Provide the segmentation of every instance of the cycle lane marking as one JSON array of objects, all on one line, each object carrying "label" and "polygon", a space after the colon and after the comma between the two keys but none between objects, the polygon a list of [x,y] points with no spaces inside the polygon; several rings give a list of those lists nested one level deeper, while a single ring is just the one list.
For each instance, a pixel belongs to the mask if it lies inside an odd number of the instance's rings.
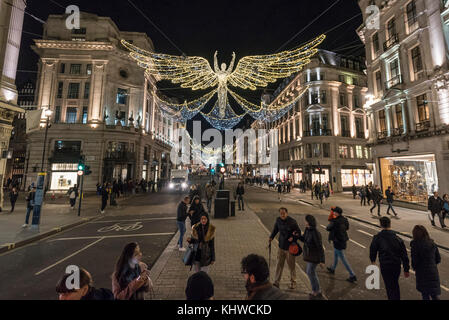
[{"label": "cycle lane marking", "polygon": [[54,239],[50,240],[50,242],[55,241],[62,241],[75,240],[96,239],[102,238],[104,239],[113,238],[134,237],[155,236],[162,236],[171,235],[175,234],[175,232],[172,232],[168,233],[156,233],[136,234],[115,235],[105,236],[95,236],[75,237],[62,238]]}]

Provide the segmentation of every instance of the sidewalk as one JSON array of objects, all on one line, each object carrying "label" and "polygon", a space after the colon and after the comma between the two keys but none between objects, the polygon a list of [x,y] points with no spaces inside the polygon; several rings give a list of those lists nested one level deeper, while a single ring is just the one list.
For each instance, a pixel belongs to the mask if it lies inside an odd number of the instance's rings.
[{"label": "sidewalk", "polygon": [[[0,254],[2,253],[38,240],[56,233],[89,221],[99,217],[100,199],[97,195],[84,198],[82,202],[81,216],[78,218],[78,210],[79,198],[77,201],[75,210],[71,210],[67,197],[60,199],[46,201],[42,210],[39,231],[30,230],[30,228],[21,228],[25,222],[26,212],[26,205],[24,199],[19,199],[16,205],[13,213],[9,213],[10,207],[9,203],[5,202],[5,206],[0,214]],[[117,207],[112,207],[108,204],[107,211],[120,209],[120,203],[129,199],[131,196],[117,199]],[[32,217],[31,212],[29,222],[31,225]]]},{"label": "sidewalk", "polygon": [[[211,222],[216,228],[215,248],[216,252],[216,263],[210,267],[209,272],[214,284],[214,299],[219,300],[243,300],[246,296],[245,281],[241,273],[240,264],[243,257],[252,253],[264,256],[268,260],[268,240],[269,233],[255,214],[247,208],[246,212],[237,211],[236,216],[225,219],[215,219],[211,218]],[[189,277],[193,272],[190,267],[183,264],[182,259],[184,252],[179,252],[176,248],[176,244],[179,237],[179,231],[174,237],[152,268],[150,274],[155,290],[155,300],[185,300],[185,288]],[[296,268],[297,276],[297,288],[293,290],[288,290],[289,280],[289,272],[286,263],[280,285],[281,289],[288,293],[293,300],[307,300],[310,287],[307,276],[297,264]],[[275,240],[272,245],[271,264],[270,274],[272,282],[275,271],[278,244]],[[188,222],[185,239],[191,234]]]},{"label": "sidewalk", "polygon": [[[378,227],[379,223],[377,213],[377,206],[373,211],[374,216],[371,215],[369,210],[372,206],[372,201],[370,206],[360,206],[360,198],[353,199],[352,194],[339,193],[332,195],[326,202],[323,198],[323,205],[320,204],[320,200],[311,200],[311,193],[309,189],[306,193],[302,193],[297,189],[292,189],[291,193],[282,194],[282,196],[293,200],[298,200],[311,205],[330,211],[331,206],[339,206],[344,210],[344,214],[349,218]],[[424,225],[428,231],[432,239],[434,239],[438,246],[449,251],[449,239],[448,241],[449,230],[440,228],[438,217],[435,218],[436,227],[431,226],[427,212],[394,206],[394,208],[400,219],[392,218],[392,229],[404,236],[411,238],[412,231],[415,225]],[[381,204],[381,215],[386,216],[387,204]],[[264,186],[254,185],[253,188],[261,188],[268,191],[268,187]],[[273,193],[278,191],[271,189]]]}]

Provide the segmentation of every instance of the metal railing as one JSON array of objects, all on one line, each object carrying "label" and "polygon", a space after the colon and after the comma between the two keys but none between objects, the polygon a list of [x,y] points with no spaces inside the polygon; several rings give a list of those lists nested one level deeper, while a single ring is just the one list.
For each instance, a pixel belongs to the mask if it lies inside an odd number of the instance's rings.
[{"label": "metal railing", "polygon": [[322,129],[320,130],[314,130],[304,131],[303,134],[304,137],[319,136],[332,136],[332,131],[329,129]]},{"label": "metal railing", "polygon": [[341,132],[341,136],[344,137],[350,137],[351,134],[349,130],[342,130]]},{"label": "metal railing", "polygon": [[400,43],[399,42],[399,38],[397,33],[393,35],[390,38],[385,41],[383,45],[384,51],[386,51],[396,44]]},{"label": "metal railing", "polygon": [[399,84],[402,84],[402,77],[400,74],[396,76],[387,81],[386,80],[385,86],[388,90],[389,89]]},{"label": "metal railing", "polygon": [[388,136],[388,131],[380,131],[382,132],[378,132],[377,135],[377,139],[379,140],[383,140],[387,138]]},{"label": "metal railing", "polygon": [[428,131],[430,127],[430,120],[425,120],[427,121],[422,121],[415,124],[415,131],[417,132]]}]

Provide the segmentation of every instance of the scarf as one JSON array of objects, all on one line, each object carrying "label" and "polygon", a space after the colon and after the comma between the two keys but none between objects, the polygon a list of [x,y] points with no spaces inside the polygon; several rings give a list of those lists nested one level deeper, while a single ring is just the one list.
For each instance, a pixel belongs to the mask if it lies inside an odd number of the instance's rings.
[{"label": "scarf", "polygon": [[246,285],[247,295],[246,300],[253,300],[254,296],[260,291],[262,291],[268,289],[272,287],[272,284],[267,280],[264,282],[260,282],[250,283],[248,278],[248,280]]}]

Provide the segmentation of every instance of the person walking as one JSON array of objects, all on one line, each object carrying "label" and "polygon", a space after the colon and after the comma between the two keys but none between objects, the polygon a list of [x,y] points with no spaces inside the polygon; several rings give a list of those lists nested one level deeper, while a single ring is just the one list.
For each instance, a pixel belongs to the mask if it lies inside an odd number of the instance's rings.
[{"label": "person walking", "polygon": [[353,199],[355,199],[357,195],[357,189],[355,185],[356,184],[353,184],[352,189]]},{"label": "person walking", "polygon": [[236,195],[238,202],[239,211],[244,211],[244,204],[243,197],[244,193],[245,193],[243,184],[241,183],[239,183],[236,190]]},{"label": "person walking", "polygon": [[309,278],[312,287],[312,291],[309,295],[309,299],[313,300],[316,299],[322,299],[323,297],[320,289],[320,285],[319,280],[316,273],[316,268],[319,264],[321,268],[324,268],[325,260],[325,256],[323,247],[322,243],[322,239],[321,235],[317,229],[317,223],[315,218],[311,215],[306,215],[305,220],[306,228],[303,235],[298,238],[304,243],[303,250],[303,258],[306,263],[306,273]]},{"label": "person walking", "polygon": [[401,272],[401,263],[404,269],[404,274],[405,278],[409,278],[409,260],[405,245],[402,239],[397,236],[395,232],[391,230],[391,220],[387,217],[382,217],[380,220],[380,224],[382,231],[375,235],[370,246],[370,260],[373,265],[376,261],[377,255],[379,256],[380,270],[384,281],[388,299],[391,300],[400,300],[400,294],[399,279]]},{"label": "person walking", "polygon": [[313,196],[315,191],[315,182],[313,182],[311,188],[311,200],[313,200]]},{"label": "person walking", "polygon": [[435,222],[434,220],[436,214],[439,218],[441,227],[444,228],[446,227],[442,218],[443,202],[443,200],[439,197],[438,192],[435,191],[433,195],[429,197],[428,202],[428,209],[430,212],[429,218],[431,222],[432,226],[435,226]]},{"label": "person walking", "polygon": [[363,203],[363,206],[366,206],[366,187],[364,186],[363,185],[360,189],[359,194],[360,192],[360,199],[361,197],[360,205],[362,206]]},{"label": "person walking", "polygon": [[24,228],[28,227],[30,214],[32,212],[34,207],[34,203],[36,188],[33,183],[30,191],[27,193],[26,200],[26,206],[27,206],[25,223],[21,226]]},{"label": "person walking", "polygon": [[287,259],[287,264],[290,271],[290,280],[291,280],[289,288],[294,290],[296,287],[296,280],[295,257],[289,251],[289,247],[291,243],[296,241],[301,235],[301,231],[295,219],[289,217],[287,208],[283,207],[279,209],[279,216],[276,220],[273,230],[269,238],[270,245],[275,236],[279,233],[279,240],[278,259],[276,268],[275,279],[273,285],[279,288],[281,278],[285,262]]},{"label": "person walking", "polygon": [[443,221],[445,228],[446,226],[444,222],[446,217],[448,216],[449,212],[449,196],[448,194],[444,194],[443,197],[443,201],[442,218]]},{"label": "person walking", "polygon": [[215,261],[215,231],[216,229],[214,225],[210,224],[209,216],[206,212],[202,212],[199,222],[193,225],[192,229],[192,233],[191,237],[187,239],[188,242],[194,244],[198,244],[198,248],[195,253],[195,256],[193,262],[193,268],[195,272],[203,271],[207,273],[210,265],[213,265]]},{"label": "person walking", "polygon": [[269,279],[270,273],[269,267],[264,257],[254,254],[250,254],[242,259],[241,264],[241,272],[244,276],[246,283],[246,289],[247,293],[246,300],[286,300],[288,296],[278,288],[270,283]]},{"label": "person walking", "polygon": [[279,202],[281,202],[282,188],[282,184],[279,180],[277,186],[278,198]]},{"label": "person walking", "polygon": [[149,292],[152,286],[151,280],[149,276],[149,271],[147,265],[141,261],[142,257],[142,253],[138,244],[134,242],[126,245],[123,250],[116,264],[115,269],[112,275],[112,289],[115,299],[120,300],[145,300],[145,292]]},{"label": "person walking", "polygon": [[178,250],[181,251],[186,251],[186,250],[183,246],[183,238],[186,230],[186,226],[185,222],[188,215],[187,211],[187,207],[190,202],[190,199],[187,195],[179,204],[177,210],[177,226],[180,233],[180,236],[177,245]]},{"label": "person walking", "polygon": [[318,201],[319,197],[319,196],[321,188],[321,183],[318,181],[316,181],[314,189],[315,197]]},{"label": "person walking", "polygon": [[347,219],[343,215],[343,210],[339,207],[335,207],[332,211],[334,218],[330,219],[330,222],[326,229],[329,233],[329,241],[333,241],[334,251],[334,261],[332,266],[327,268],[327,270],[330,274],[334,274],[339,258],[349,273],[349,278],[345,279],[349,282],[353,283],[357,281],[356,276],[351,267],[346,259],[344,252],[347,247],[347,242],[349,239],[347,232],[349,228],[349,223]]},{"label": "person walking", "polygon": [[10,212],[12,213],[14,210],[16,201],[17,201],[19,194],[19,193],[16,187],[13,187],[10,192],[9,197],[10,198],[11,208]]},{"label": "person walking", "polygon": [[108,189],[107,184],[103,184],[103,187],[101,189],[101,201],[102,199],[101,206],[101,211],[100,209],[101,214],[102,214],[106,213],[104,211],[107,205],[108,197],[109,197],[108,193]]},{"label": "person walking", "polygon": [[200,222],[201,216],[205,211],[204,207],[201,202],[200,198],[198,196],[194,196],[194,198],[191,204],[188,212],[191,223],[191,227]]},{"label": "person walking", "polygon": [[439,300],[439,296],[441,293],[439,274],[437,265],[441,262],[441,257],[438,248],[434,242],[430,237],[425,227],[421,225],[416,225],[412,231],[413,239],[410,244],[411,248],[411,265],[416,275],[416,288],[422,295],[423,300]]},{"label": "person walking", "polygon": [[71,209],[74,210],[75,208],[76,200],[78,196],[78,189],[76,183],[69,191],[69,200]]},{"label": "person walking", "polygon": [[216,193],[215,187],[211,184],[209,182],[206,186],[206,190],[207,208],[209,213],[211,213],[212,203]]},{"label": "person walking", "polygon": [[380,211],[380,205],[383,198],[382,193],[379,186],[376,185],[374,189],[372,190],[371,197],[373,201],[374,204],[372,208],[370,208],[370,212],[371,214],[373,213],[373,209],[377,207],[377,213],[379,217],[381,216]]},{"label": "person walking", "polygon": [[387,214],[388,215],[390,215],[389,211],[392,210],[395,217],[399,217],[398,216],[395,211],[392,205],[394,198],[393,198],[395,194],[391,189],[391,186],[388,186],[388,187],[385,193],[386,193],[386,197],[388,205]]},{"label": "person walking", "polygon": [[366,197],[367,201],[367,203],[369,206],[372,199],[372,192],[371,194],[372,189],[371,189],[370,185],[367,185],[365,188]]}]

